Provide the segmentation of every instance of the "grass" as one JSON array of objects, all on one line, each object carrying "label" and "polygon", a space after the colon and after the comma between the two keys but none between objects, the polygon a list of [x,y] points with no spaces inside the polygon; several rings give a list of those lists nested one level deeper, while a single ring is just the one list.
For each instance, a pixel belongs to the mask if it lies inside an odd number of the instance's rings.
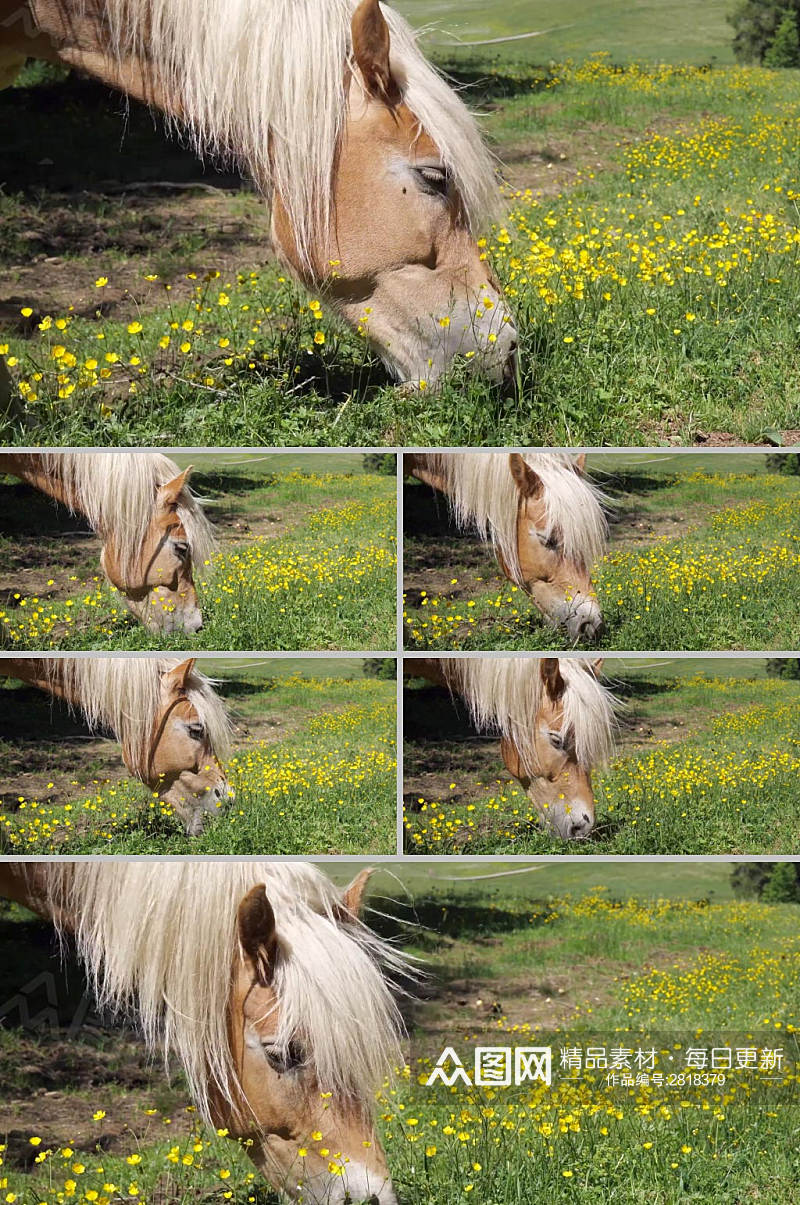
[{"label": "grass", "polygon": [[[676,456],[662,466],[656,456],[638,465],[614,467],[614,459],[597,454],[589,468],[610,499],[611,534],[608,552],[592,577],[606,627],[594,646],[606,650],[787,650],[800,646],[800,622],[786,602],[793,594],[800,564],[800,478],[738,465],[735,457],[706,455],[700,467],[685,471]],[[415,515],[410,533],[406,523],[404,563],[406,647],[414,650],[563,649],[563,636],[545,625],[533,603],[501,574],[490,551],[475,536],[459,539],[450,526],[439,536],[429,517],[431,508],[428,487],[414,484],[406,489]]]},{"label": "grass", "polygon": [[[93,745],[77,753],[73,734],[71,748],[65,751],[62,733],[42,737],[29,721],[25,737],[0,741],[0,749],[17,789],[6,788],[0,819],[0,840],[6,854],[179,854],[302,855],[348,853],[383,854],[396,852],[396,683],[362,676],[362,664],[334,665],[330,676],[324,660],[293,664],[282,662],[233,667],[222,662],[217,671],[230,675],[221,692],[228,696],[235,720],[233,755],[224,769],[237,794],[233,803],[210,821],[201,837],[187,838],[172,810],[140,784],[120,777],[118,759],[112,758],[113,776]],[[14,689],[7,705],[15,710],[18,727],[23,707],[38,707],[39,721],[49,705]],[[203,667],[213,674],[217,666],[213,662]]]},{"label": "grass", "polygon": [[[414,884],[414,909],[420,925],[403,933],[409,951],[422,957],[429,977],[421,999],[410,1012],[409,1072],[378,1100],[379,1128],[401,1205],[457,1205],[466,1198],[492,1205],[510,1205],[544,1196],[563,1204],[594,1205],[612,1196],[628,1205],[675,1205],[714,1198],[726,1205],[752,1199],[797,1202],[797,992],[800,973],[796,907],[730,898],[727,866],[653,866],[651,881],[628,888],[607,865],[553,868],[476,884],[448,882],[458,867],[399,867]],[[107,1017],[68,1031],[84,984],[74,965],[61,972],[48,950],[47,926],[8,912],[0,925],[0,938],[12,992],[54,973],[57,1021],[51,1026],[30,1031],[13,1011],[0,1036],[4,1050],[0,1131],[8,1134],[3,1172],[20,1205],[34,1205],[77,1190],[126,1199],[167,1200],[184,1205],[196,1200],[276,1203],[238,1146],[197,1125],[180,1078],[168,1085],[160,1066],[147,1065],[142,1045],[130,1032],[110,1028]],[[782,1048],[786,1073],[772,1080],[757,1072],[729,1072],[726,1085],[608,1087],[603,1070],[566,1072],[559,1067],[561,1049],[585,1051],[590,1046],[654,1049],[665,1073],[681,1067],[688,1047]],[[554,1085],[475,1090],[423,1086],[444,1045],[453,1045],[467,1066],[477,1046],[552,1046]],[[382,914],[403,911],[379,894],[371,900]],[[399,925],[378,914],[374,919],[384,932],[397,933]],[[568,890],[557,881],[561,869],[574,873]],[[353,868],[330,867],[342,882]],[[486,863],[485,873],[503,871],[503,863]]]},{"label": "grass", "polygon": [[[196,457],[195,488],[210,500],[207,510],[219,533],[221,547],[210,562],[195,566],[194,574],[205,627],[196,635],[153,633],[134,620],[118,592],[108,584],[99,569],[100,540],[92,540],[90,556],[82,523],[56,512],[38,495],[20,486],[10,487],[0,551],[16,571],[7,574],[8,587],[0,614],[0,639],[9,650],[74,649],[272,650],[385,649],[396,643],[396,482],[393,476],[364,472],[360,457],[345,457],[359,463],[338,465],[339,455],[307,457],[296,465],[292,456],[272,457],[276,470],[270,474],[258,456],[224,468],[210,455]],[[69,543],[65,569],[64,534]],[[22,585],[32,577],[35,589]]]},{"label": "grass", "polygon": [[[24,418],[10,423],[6,440],[47,443],[370,444],[437,445],[687,444],[699,439],[794,443],[800,430],[798,336],[792,316],[797,287],[797,111],[800,83],[797,71],[680,66],[694,55],[675,49],[674,66],[616,68],[589,55],[598,47],[589,29],[574,63],[540,69],[507,56],[447,59],[458,79],[474,84],[472,101],[488,113],[483,124],[508,167],[508,218],[486,233],[486,252],[506,287],[520,327],[520,376],[515,394],[504,396],[458,369],[439,392],[409,397],[391,386],[361,337],[342,328],[321,298],[309,298],[263,260],[267,221],[256,199],[240,191],[229,197],[190,193],[179,201],[137,193],[132,201],[102,195],[94,164],[129,179],[133,161],[118,153],[118,129],[99,91],[57,82],[29,95],[17,88],[0,101],[15,139],[3,208],[7,224],[7,357],[24,396]],[[197,165],[162,146],[140,113],[133,118],[129,145],[141,183],[168,164],[179,184],[199,179]],[[34,245],[51,251],[53,214],[73,207],[67,189],[73,187],[77,144],[87,192],[69,238],[39,273],[25,269]],[[32,140],[55,159],[45,179],[22,169]],[[70,163],[45,129],[53,106],[62,104],[61,138]],[[677,30],[676,16],[660,5],[657,16]],[[608,26],[606,6],[590,19]],[[616,30],[629,22],[620,5]]]},{"label": "grass", "polygon": [[535,807],[517,782],[496,774],[501,764],[497,745],[479,741],[460,730],[443,730],[440,719],[424,714],[425,702],[415,691],[414,726],[405,754],[406,849],[409,854],[505,854],[652,855],[797,854],[796,779],[800,764],[797,719],[800,709],[800,685],[795,681],[750,676],[745,662],[730,662],[725,676],[710,666],[685,661],[654,671],[649,667],[619,671],[605,663],[615,692],[626,705],[619,754],[606,770],[593,773],[597,827],[587,841],[566,846],[543,831]]},{"label": "grass", "polygon": [[456,6],[448,0],[438,0],[433,5],[424,0],[402,0],[397,6],[416,28],[434,26],[425,43],[426,47],[452,47],[457,39],[464,41],[513,36],[540,30],[543,36],[482,48],[481,53],[500,63],[512,55],[540,64],[585,55],[589,52],[605,51],[616,61],[732,63],[731,39],[732,30],[726,19],[731,8],[725,0],[712,0],[699,10],[690,0],[638,2],[624,6],[616,0],[601,0],[588,6],[580,0],[568,0],[555,11],[545,0],[512,0],[501,7],[489,7],[481,0],[469,0]]}]

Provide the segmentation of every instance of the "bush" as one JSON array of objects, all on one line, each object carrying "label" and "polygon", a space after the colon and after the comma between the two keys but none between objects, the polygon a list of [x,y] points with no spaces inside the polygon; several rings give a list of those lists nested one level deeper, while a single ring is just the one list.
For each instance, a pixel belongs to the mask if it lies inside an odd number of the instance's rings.
[{"label": "bush", "polygon": [[[779,28],[785,21],[787,16],[791,17],[797,34],[797,18],[800,13],[800,0],[740,0],[729,19],[735,30],[733,42],[734,53],[738,61],[765,63],[767,53],[777,39]],[[777,66],[798,65],[799,55],[791,64],[768,64]]]},{"label": "bush", "polygon": [[794,862],[783,862],[774,865],[765,883],[760,897],[764,902],[775,903],[800,903],[800,877],[798,870],[800,863]]},{"label": "bush", "polygon": [[795,14],[788,9],[784,14],[776,31],[775,36],[765,52],[763,61],[765,66],[772,68],[791,68],[800,65],[800,37],[798,33],[797,19]]}]

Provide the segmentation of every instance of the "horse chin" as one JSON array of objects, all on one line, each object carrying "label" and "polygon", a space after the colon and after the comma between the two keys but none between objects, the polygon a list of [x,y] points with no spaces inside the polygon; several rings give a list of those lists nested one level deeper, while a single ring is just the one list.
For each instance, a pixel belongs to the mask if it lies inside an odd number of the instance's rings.
[{"label": "horse chin", "polygon": [[541,611],[549,625],[555,629],[562,629],[573,643],[589,643],[603,631],[603,617],[600,607],[594,597],[578,591],[569,598],[559,592],[554,595],[554,589],[549,583],[533,582],[528,589],[534,602]]},{"label": "horse chin", "polygon": [[198,791],[193,789],[193,783],[183,783],[182,776],[160,797],[173,808],[182,821],[186,835],[197,836],[202,833],[209,815],[215,816],[235,799],[235,790],[224,778],[219,781]]},{"label": "horse chin", "polygon": [[302,1160],[298,1160],[296,1144],[272,1134],[255,1154],[251,1149],[250,1156],[268,1182],[287,1198],[308,1205],[376,1205],[397,1205],[397,1199],[387,1170],[370,1169],[364,1163],[346,1161],[340,1174],[331,1173],[327,1161],[310,1152]]},{"label": "horse chin", "polygon": [[170,634],[177,632],[196,633],[203,628],[203,616],[198,606],[187,607],[165,606],[159,598],[153,606],[151,595],[140,601],[127,598],[126,603],[128,609],[142,624],[149,632]]},{"label": "horse chin", "polygon": [[564,841],[586,840],[593,830],[595,823],[594,816],[584,803],[577,801],[566,803],[560,801],[557,811],[552,805],[544,813],[544,822],[553,835]]},{"label": "horse chin", "polygon": [[293,1197],[307,1205],[354,1205],[362,1202],[366,1205],[397,1205],[397,1199],[389,1179],[372,1173],[362,1164],[348,1163],[341,1175],[333,1175],[327,1171],[321,1174],[304,1179]]},{"label": "horse chin", "polygon": [[457,301],[444,300],[439,311],[422,316],[408,308],[408,297],[414,298],[414,285],[411,279],[400,294],[392,287],[383,295],[380,289],[370,299],[368,322],[363,321],[364,305],[338,304],[337,308],[350,325],[364,330],[371,346],[384,362],[388,370],[398,381],[403,393],[411,395],[437,389],[457,364],[472,374],[483,376],[493,385],[507,383],[515,378],[517,362],[517,330],[501,296],[488,286],[479,295]]}]

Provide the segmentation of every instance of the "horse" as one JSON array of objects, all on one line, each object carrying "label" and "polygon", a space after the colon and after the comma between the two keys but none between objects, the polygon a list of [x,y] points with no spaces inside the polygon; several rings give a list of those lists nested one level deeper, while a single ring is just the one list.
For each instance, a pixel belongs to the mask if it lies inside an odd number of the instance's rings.
[{"label": "horse", "polygon": [[211,526],[196,496],[187,488],[191,467],[181,471],[171,459],[157,452],[80,452],[0,453],[0,471],[17,477],[66,506],[72,514],[81,513],[102,540],[101,566],[107,579],[122,594],[130,611],[150,630],[198,632],[203,621],[193,578],[193,564],[203,564],[213,553],[215,546]]},{"label": "horse", "polygon": [[491,545],[504,576],[527,593],[551,625],[564,629],[572,642],[589,641],[602,630],[603,617],[591,580],[592,567],[605,553],[608,536],[603,494],[584,476],[586,457],[552,453],[489,453],[475,452],[404,454],[404,471],[446,495],[452,516],[459,529],[474,528],[484,542]]},{"label": "horse", "polygon": [[620,708],[610,691],[599,682],[603,661],[573,658],[544,658],[520,656],[404,658],[404,674],[408,677],[421,676],[465,700],[472,720],[479,729],[500,731],[501,755],[507,771],[521,783],[548,830],[563,840],[587,839],[595,825],[595,808],[591,770],[609,760],[614,748],[616,711]]},{"label": "horse", "polygon": [[164,112],[170,125],[186,130],[195,149],[241,166],[272,205],[272,245],[282,262],[305,286],[322,295],[350,326],[364,333],[394,375],[410,389],[433,387],[457,355],[479,367],[496,382],[515,376],[517,332],[499,286],[476,236],[498,212],[499,194],[493,161],[465,104],[419,51],[413,31],[397,12],[376,0],[167,0],[0,0],[0,39],[6,63],[34,56],[71,65]]},{"label": "horse", "polygon": [[121,744],[123,759],[128,770],[170,805],[181,819],[187,836],[199,836],[208,813],[214,814],[234,795],[219,760],[227,755],[230,729],[226,711],[210,680],[196,670],[195,660],[92,657],[0,658],[0,675],[15,678],[66,701],[70,708],[81,712],[91,730],[109,728]]},{"label": "horse", "polygon": [[402,1024],[394,992],[411,965],[360,921],[369,871],[361,871],[343,893],[317,868],[300,862],[175,861],[34,862],[0,864],[0,893],[54,922],[59,934],[72,934],[100,1006],[135,1015],[149,1047],[181,1066],[203,1121],[246,1143],[247,1153],[271,1185],[307,1205],[336,1205],[368,1199],[373,1205],[397,1205],[385,1157],[373,1127],[375,1095],[401,1061]]}]

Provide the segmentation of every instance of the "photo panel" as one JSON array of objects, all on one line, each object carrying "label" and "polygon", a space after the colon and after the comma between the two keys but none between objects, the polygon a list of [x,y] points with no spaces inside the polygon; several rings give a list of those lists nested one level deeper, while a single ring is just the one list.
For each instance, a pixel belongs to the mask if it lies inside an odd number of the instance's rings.
[{"label": "photo panel", "polygon": [[800,661],[797,656],[543,657],[528,654],[404,657],[403,739],[405,852],[410,855],[476,855],[791,856],[798,853],[800,742]]},{"label": "photo panel", "polygon": [[92,655],[0,658],[0,848],[4,855],[221,855],[306,856],[348,853],[374,856],[397,853],[396,683],[394,658],[188,655],[174,656]]},{"label": "photo panel", "polygon": [[786,602],[800,600],[800,453],[780,450],[703,451],[655,449],[633,452],[497,451],[478,449],[404,454],[404,634],[408,651],[550,650],[665,651],[792,650],[800,646],[800,608]]},{"label": "photo panel", "polygon": [[396,640],[396,478],[394,454],[381,452],[248,452],[225,448],[200,451],[113,450],[0,452],[0,648],[9,651],[83,650],[272,651],[394,649]]}]

